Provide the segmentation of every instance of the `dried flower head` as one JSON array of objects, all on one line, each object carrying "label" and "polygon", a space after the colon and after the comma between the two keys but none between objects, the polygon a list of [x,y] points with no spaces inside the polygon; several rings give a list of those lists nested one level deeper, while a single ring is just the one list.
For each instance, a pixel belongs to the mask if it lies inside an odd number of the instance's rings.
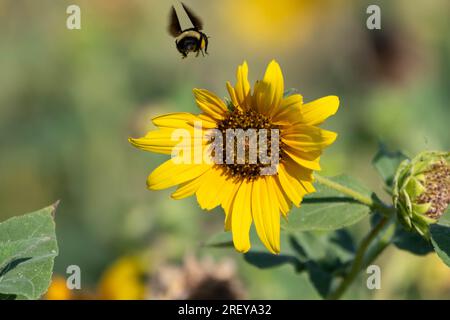
[{"label": "dried flower head", "polygon": [[399,219],[408,229],[414,229],[420,234],[425,237],[429,237],[428,225],[436,222],[445,212],[450,202],[450,153],[446,152],[423,152],[411,160],[406,160],[401,163],[397,171],[394,181],[394,193],[393,198]]}]

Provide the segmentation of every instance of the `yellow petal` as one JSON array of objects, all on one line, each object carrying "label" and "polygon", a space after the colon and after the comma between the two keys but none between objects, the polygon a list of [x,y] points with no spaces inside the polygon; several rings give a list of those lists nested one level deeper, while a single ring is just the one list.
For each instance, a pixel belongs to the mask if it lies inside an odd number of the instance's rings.
[{"label": "yellow petal", "polygon": [[255,86],[255,92],[254,92],[257,111],[258,110],[265,115],[270,116],[277,111],[279,107],[283,97],[284,87],[284,81],[281,69],[278,63],[273,59],[269,64],[266,70],[263,80],[258,82]]},{"label": "yellow petal", "polygon": [[291,201],[298,207],[299,207],[304,195],[314,192],[315,190],[311,182],[310,181],[302,180],[301,176],[305,174],[304,172],[299,172],[294,165],[290,165],[289,163],[281,163],[279,166],[278,175],[279,181],[284,191]]},{"label": "yellow petal", "polygon": [[336,96],[327,96],[305,104],[301,107],[302,114],[302,118],[301,122],[305,124],[312,125],[317,125],[323,122],[329,117],[333,115],[337,112],[339,105],[339,98]]},{"label": "yellow petal", "polygon": [[284,191],[279,180],[278,176],[276,175],[277,176],[273,176],[273,181],[274,189],[278,199],[279,207],[280,210],[283,215],[283,216],[287,217],[288,214],[291,209],[292,202]]},{"label": "yellow petal", "polygon": [[280,249],[280,220],[279,205],[276,196],[273,192],[272,188],[269,184],[271,179],[270,177],[262,177],[253,182],[252,199],[252,214],[258,236],[267,249],[274,254],[279,253]]},{"label": "yellow petal", "polygon": [[236,92],[234,88],[231,84],[228,80],[226,84],[228,92],[232,103],[234,107],[241,107],[239,102],[237,98]]},{"label": "yellow petal", "polygon": [[275,190],[276,186],[274,182],[274,176],[267,176],[266,179],[268,195],[269,201],[271,205],[271,214],[272,236],[273,240],[272,245],[274,251],[278,254],[280,251],[280,206],[277,195]]},{"label": "yellow petal", "polygon": [[293,148],[289,146],[285,146],[283,150],[291,159],[300,165],[306,168],[313,170],[319,171],[321,170],[320,163],[319,164],[320,160],[321,151],[317,151],[305,152]]},{"label": "yellow petal", "polygon": [[303,97],[298,94],[294,94],[282,100],[280,107],[276,111],[273,116],[271,123],[279,125],[288,125],[296,122],[301,119],[301,109],[303,101]]},{"label": "yellow petal", "polygon": [[248,79],[248,66],[246,62],[244,61],[242,65],[238,66],[236,77],[237,77],[237,83],[236,81],[235,91],[237,100],[237,104],[244,109],[248,107],[249,107],[250,91],[250,85]]},{"label": "yellow petal", "polygon": [[199,204],[202,209],[210,210],[221,204],[221,195],[223,191],[224,185],[227,183],[226,178],[223,174],[222,170],[213,168],[206,173],[205,174],[201,187],[196,191],[197,200]]},{"label": "yellow petal", "polygon": [[140,138],[128,138],[129,142],[134,146],[142,150],[148,151],[165,154],[171,154],[173,147],[179,143],[180,140],[172,139],[172,134],[175,129],[171,128],[162,128],[164,129],[150,131],[144,137]]},{"label": "yellow petal", "polygon": [[291,130],[287,133],[283,133],[281,141],[290,147],[305,152],[322,150],[326,147],[330,145],[336,140],[337,134],[333,132],[321,129],[316,127],[304,125],[295,125],[296,130]]},{"label": "yellow petal", "polygon": [[304,168],[293,161],[285,161],[284,166],[287,174],[296,179],[299,184],[297,187],[300,191],[302,195],[305,195],[316,191],[312,183],[314,181],[313,172],[312,170]]},{"label": "yellow petal", "polygon": [[199,115],[189,121],[188,124],[193,127],[199,124],[202,129],[208,129],[217,128],[217,121],[206,114],[199,114]]},{"label": "yellow petal", "polygon": [[283,164],[288,173],[300,181],[305,181],[312,182],[314,181],[313,170],[309,169],[306,168],[298,164],[294,161],[289,159],[286,159]]},{"label": "yellow petal", "polygon": [[203,180],[204,177],[206,173],[205,173],[195,179],[192,180],[184,183],[179,186],[175,192],[171,194],[172,198],[177,200],[185,198],[190,196],[194,194],[202,184]]},{"label": "yellow petal", "polygon": [[252,221],[251,210],[251,197],[252,183],[247,181],[243,181],[239,189],[236,194],[233,205],[232,212],[232,222],[231,220],[233,241],[235,247],[237,251],[243,253],[247,252],[250,248],[250,238],[249,234]]},{"label": "yellow petal", "polygon": [[291,201],[292,201],[298,208],[302,200],[302,195],[297,187],[298,183],[295,179],[288,175],[282,164],[280,164],[278,173],[279,180],[285,192]]},{"label": "yellow petal", "polygon": [[171,154],[172,150],[172,147],[160,146],[145,146],[145,141],[143,141],[140,139],[129,138],[128,141],[134,146],[142,150],[158,153],[163,154]]},{"label": "yellow petal", "polygon": [[215,119],[220,120],[224,118],[224,116],[228,110],[224,102],[218,97],[214,94],[204,89],[195,89],[193,90],[197,104],[201,110],[211,117]]},{"label": "yellow petal", "polygon": [[236,195],[241,185],[241,182],[233,182],[233,181],[229,179],[224,186],[222,194],[221,205],[224,210],[225,216],[225,231],[230,231],[232,228],[231,222],[232,220],[232,211]]},{"label": "yellow petal", "polygon": [[180,160],[174,158],[165,162],[154,170],[149,176],[147,180],[147,184],[148,188],[155,190],[159,190],[175,186],[194,179],[198,177],[204,173],[211,168],[211,165],[205,164],[195,164],[175,163]]},{"label": "yellow petal", "polygon": [[305,193],[305,195],[307,194],[314,193],[316,190],[312,182],[304,181],[299,181]]},{"label": "yellow petal", "polygon": [[[175,146],[181,150],[193,148],[197,145],[194,141],[198,141],[198,145],[204,147],[208,144],[208,139],[205,135],[205,131],[197,131],[200,133],[195,134],[193,126],[186,124],[186,127],[182,128],[162,127],[161,129],[149,131],[143,138],[129,138],[128,141],[134,146],[142,150],[165,154],[171,154]],[[195,152],[191,149],[191,156]]]},{"label": "yellow petal", "polygon": [[171,113],[164,115],[158,116],[152,119],[153,124],[154,124],[159,127],[172,128],[185,128],[190,127],[189,123],[190,121],[194,121],[198,117],[196,115],[189,113]]}]

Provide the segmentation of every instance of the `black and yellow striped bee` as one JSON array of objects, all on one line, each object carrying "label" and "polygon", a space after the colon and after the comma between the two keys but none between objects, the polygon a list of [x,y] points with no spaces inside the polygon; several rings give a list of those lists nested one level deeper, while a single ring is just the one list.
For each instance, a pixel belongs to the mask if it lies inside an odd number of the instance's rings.
[{"label": "black and yellow striped bee", "polygon": [[181,3],[186,13],[194,27],[188,29],[182,30],[180,24],[177,14],[174,7],[172,6],[170,17],[170,21],[168,30],[171,35],[176,38],[175,42],[176,44],[177,50],[181,53],[183,58],[186,58],[189,52],[195,52],[197,58],[200,52],[201,52],[204,57],[204,53],[208,54],[207,50],[208,48],[208,37],[201,31],[203,28],[203,23],[185,4]]}]

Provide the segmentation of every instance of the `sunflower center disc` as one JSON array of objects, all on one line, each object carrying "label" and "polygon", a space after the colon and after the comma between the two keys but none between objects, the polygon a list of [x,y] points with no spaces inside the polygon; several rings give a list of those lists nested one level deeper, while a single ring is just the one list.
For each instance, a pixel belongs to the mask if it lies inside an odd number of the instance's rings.
[{"label": "sunflower center disc", "polygon": [[426,214],[430,217],[435,219],[439,219],[443,215],[447,208],[450,202],[450,169],[448,165],[442,161],[433,165],[429,171],[425,173],[425,183],[426,191],[418,198],[418,203],[431,203],[430,208]]},{"label": "sunflower center disc", "polygon": [[[217,165],[221,167],[225,174],[230,177],[239,180],[254,180],[261,176],[261,169],[272,166],[271,164],[263,163],[259,157],[255,161],[250,158],[250,143],[255,141],[251,141],[247,136],[243,139],[227,136],[228,129],[236,130],[240,129],[248,133],[249,129],[253,129],[257,138],[263,129],[266,135],[265,143],[266,147],[263,152],[260,147],[260,139],[256,145],[257,154],[264,153],[271,158],[272,147],[271,149],[272,130],[279,128],[270,122],[269,118],[251,109],[243,111],[236,109],[228,114],[228,116],[218,124],[218,128],[221,132],[223,142],[221,146],[223,157],[222,161]],[[240,163],[237,158],[239,144],[245,148],[245,161]],[[232,163],[226,159],[227,151],[227,145],[229,149],[231,144],[233,151]],[[282,145],[279,137],[278,144],[278,160],[282,159]]]}]

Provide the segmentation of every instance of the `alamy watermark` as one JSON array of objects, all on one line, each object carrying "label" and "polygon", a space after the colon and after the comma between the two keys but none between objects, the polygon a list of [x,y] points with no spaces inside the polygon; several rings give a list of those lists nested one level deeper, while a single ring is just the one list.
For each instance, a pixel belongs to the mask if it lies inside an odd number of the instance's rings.
[{"label": "alamy watermark", "polygon": [[[67,29],[72,30],[81,30],[81,9],[79,5],[72,4],[67,7],[66,12],[69,16],[67,17],[66,24]],[[366,27],[370,30],[378,29],[377,30],[381,29],[381,8],[377,5],[369,5],[366,10],[366,13],[369,15],[366,21]]]},{"label": "alamy watermark", "polygon": [[366,285],[368,289],[372,290],[376,289],[377,290],[381,289],[381,268],[377,265],[371,265],[367,267],[366,272],[369,275],[366,282]]},{"label": "alamy watermark", "polygon": [[373,29],[380,30],[381,28],[381,10],[379,6],[377,5],[369,5],[366,10],[366,13],[370,15],[369,16],[366,21],[366,25],[369,30],[375,30]]},{"label": "alamy watermark", "polygon": [[66,283],[66,287],[71,290],[80,290],[81,288],[81,268],[77,265],[69,265],[66,270],[66,272],[69,276],[67,278]]},{"label": "alamy watermark", "polygon": [[79,6],[77,5],[69,5],[66,10],[66,12],[69,16],[67,17],[66,24],[67,29],[72,30],[80,30],[81,28],[81,10]]},{"label": "alamy watermark", "polygon": [[171,135],[171,141],[179,141],[173,148],[171,154],[174,163],[179,164],[211,164],[242,165],[247,164],[252,165],[261,164],[260,175],[272,175],[276,173],[279,162],[279,148],[280,134],[278,129],[231,129],[222,130],[216,129],[203,130],[202,125],[202,121],[195,121],[193,133],[189,130],[181,128],[173,131]]}]

